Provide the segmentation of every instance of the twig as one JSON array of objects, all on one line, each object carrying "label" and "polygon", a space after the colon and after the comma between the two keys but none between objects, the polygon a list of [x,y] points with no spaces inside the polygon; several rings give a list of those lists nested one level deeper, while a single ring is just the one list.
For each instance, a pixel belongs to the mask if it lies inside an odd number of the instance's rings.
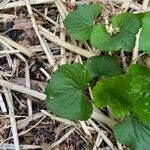
[{"label": "twig", "polygon": [[66,16],[68,13],[64,6],[60,0],[55,0],[55,4],[57,8],[62,19],[63,21],[66,17]]},{"label": "twig", "polygon": [[[120,5],[123,3],[129,1],[127,2],[131,2],[130,7],[131,9],[139,11],[143,10],[141,5],[136,3],[137,2],[132,2],[129,0],[111,0],[113,2]],[[78,2],[77,0],[76,5],[78,5],[91,2],[101,2],[105,4],[105,3],[109,1],[109,0],[86,0],[88,1],[79,2],[81,1]],[[150,7],[149,8],[148,6],[147,11],[150,11]]]},{"label": "twig", "polygon": [[72,0],[69,2],[73,5],[75,5],[76,0]]},{"label": "twig", "polygon": [[[139,45],[140,35],[142,30],[141,28],[136,36],[136,41],[135,46],[133,50],[132,59],[132,64],[135,64],[137,61],[139,57],[138,58]],[[147,11],[149,3],[149,0],[144,0],[142,6],[142,10]]]},{"label": "twig", "polygon": [[112,128],[115,124],[116,124],[118,123],[114,120],[102,114],[98,113],[94,111],[91,117],[92,118],[96,120],[106,124],[110,127]]},{"label": "twig", "polygon": [[40,70],[46,77],[48,81],[49,79],[50,81],[50,77],[51,78],[49,74],[45,69],[41,67]]},{"label": "twig", "polygon": [[60,25],[53,20],[47,16],[39,12],[37,9],[33,8],[32,9],[32,10],[39,14],[41,16],[48,21],[57,27],[60,27]]},{"label": "twig", "polygon": [[[61,57],[60,65],[66,64],[67,60],[66,59],[66,52],[65,48],[61,47],[60,49]],[[60,38],[61,40],[65,41],[66,37],[65,33],[63,31],[61,32],[60,33]],[[61,17],[60,18],[60,24],[61,28],[65,27],[63,25],[63,21]]]},{"label": "twig", "polygon": [[[41,146],[39,145],[20,145],[20,147],[22,150],[26,150],[29,149],[27,150],[32,149],[41,149]],[[1,149],[4,149],[2,150],[8,149],[15,150],[15,145],[14,144],[6,143],[2,145],[1,144]]]},{"label": "twig", "polygon": [[50,50],[46,44],[46,43],[43,39],[39,33],[37,25],[33,14],[32,9],[30,5],[29,0],[25,0],[26,6],[31,19],[32,24],[36,34],[43,49],[47,57],[47,59],[49,62],[49,64],[53,65],[52,62],[53,64],[53,60],[52,59]]},{"label": "twig", "polygon": [[[9,4],[2,5],[0,6],[0,10],[2,10],[10,8],[18,7],[25,6],[26,5],[24,0],[20,0],[20,1],[8,3]],[[30,4],[33,5],[42,4],[47,3],[51,3],[55,1],[53,0],[30,0]]]},{"label": "twig", "polygon": [[41,110],[41,112],[45,114],[47,116],[48,116],[53,120],[55,120],[63,123],[67,125],[70,125],[75,126],[75,123],[66,119],[61,118],[53,115],[45,110]]},{"label": "twig", "polygon": [[2,113],[6,113],[7,111],[5,104],[2,97],[1,92],[0,94],[0,105]]},{"label": "twig", "polygon": [[[29,116],[24,119],[22,119],[18,121],[17,122],[17,127],[19,130],[27,127],[30,122],[40,118],[44,116],[44,113],[39,112],[35,114],[34,113],[32,117]],[[3,129],[3,130],[7,129],[11,127],[11,125],[7,125],[9,126],[5,126]],[[20,117],[22,117],[21,115]],[[6,115],[6,117],[7,117],[7,116]],[[16,119],[16,116],[15,117]]]},{"label": "twig", "polygon": [[48,52],[47,59],[49,59],[50,66],[51,65],[54,67],[54,71],[58,69],[58,67],[56,63],[55,64],[55,60],[51,50],[46,40],[44,39],[46,38],[42,38]]},{"label": "twig", "polygon": [[[30,52],[31,50],[33,53],[38,52],[43,52],[42,46],[41,45],[37,45],[35,46],[31,46],[28,48]],[[14,50],[12,47],[10,50],[7,50],[3,51],[5,50],[0,51],[0,55],[9,54],[19,53],[22,51],[18,50]],[[56,47],[57,46],[53,47],[52,48],[52,44],[48,44],[49,47],[53,50],[54,49],[58,49],[58,46]],[[1,40],[0,42],[2,42]],[[6,43],[6,42],[5,41],[5,43]]]},{"label": "twig", "polygon": [[134,50],[133,48],[132,59],[132,64],[135,64],[137,62],[138,58],[139,46],[139,42],[141,31],[141,29],[140,29],[136,36],[136,40]]},{"label": "twig", "polygon": [[121,7],[123,10],[123,12],[126,12],[130,7],[130,3],[131,5],[132,1],[127,1],[123,3]]},{"label": "twig", "polygon": [[85,134],[89,136],[90,137],[92,137],[89,131],[85,122],[83,121],[79,121],[80,124]]},{"label": "twig", "polygon": [[0,14],[0,22],[6,22],[7,20],[11,20],[17,18],[17,16],[9,14]]},{"label": "twig", "polygon": [[97,150],[97,149],[100,145],[103,140],[100,134],[100,133],[99,131],[94,145],[93,150]]},{"label": "twig", "polygon": [[73,129],[69,129],[71,130],[69,131],[61,138],[50,146],[50,149],[52,149],[61,143],[74,132],[75,128],[71,128]]},{"label": "twig", "polygon": [[81,48],[73,45],[64,41],[63,41],[58,37],[56,36],[52,33],[48,31],[48,30],[41,26],[39,26],[40,32],[40,34],[44,36],[46,39],[59,45],[60,46],[61,46],[75,53],[80,54],[80,55],[88,58],[89,57],[91,57],[97,55],[96,53],[87,51],[87,50]]},{"label": "twig", "polygon": [[16,150],[20,150],[19,141],[17,130],[16,121],[14,116],[14,112],[13,105],[12,96],[10,92],[11,91],[8,91],[3,85],[3,89],[7,104],[9,108],[9,112],[10,118],[11,126],[13,137],[13,139],[15,147]]},{"label": "twig", "polygon": [[[38,87],[42,89],[46,89],[45,88],[47,84],[47,83],[40,81],[35,80],[31,80],[31,89],[36,90],[37,88]],[[10,79],[10,82],[24,86],[25,86],[25,78],[21,78],[18,77]]]},{"label": "twig", "polygon": [[7,44],[5,44],[7,47],[8,42],[9,44],[10,45],[15,48],[19,50],[23,53],[29,57],[31,57],[33,54],[33,52],[25,47],[21,45],[18,44],[18,43],[7,37],[0,35],[0,42],[5,43]]},{"label": "twig", "polygon": [[32,96],[41,100],[45,100],[46,96],[46,95],[35,90],[29,89],[23,86],[18,85],[2,79],[0,79],[0,86],[7,87],[5,88],[11,89],[15,91],[17,91],[28,95]]},{"label": "twig", "polygon": [[108,145],[110,148],[114,150],[114,147],[112,143],[108,138],[98,126],[90,119],[88,120],[89,122],[93,127],[100,135],[103,139]]},{"label": "twig", "polygon": [[145,11],[147,11],[149,3],[149,0],[143,0],[142,9]]},{"label": "twig", "polygon": [[[43,116],[42,119],[41,119],[35,124],[26,130],[24,131],[20,131],[22,132],[18,133],[18,136],[21,136],[27,133],[37,126],[39,124],[45,119],[45,116]],[[11,137],[10,137],[6,139],[2,142],[5,142],[13,138]]]}]

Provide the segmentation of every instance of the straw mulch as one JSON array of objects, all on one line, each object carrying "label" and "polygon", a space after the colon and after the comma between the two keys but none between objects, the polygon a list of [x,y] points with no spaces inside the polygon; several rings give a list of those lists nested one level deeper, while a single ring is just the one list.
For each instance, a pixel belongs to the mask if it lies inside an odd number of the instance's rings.
[{"label": "straw mulch", "polygon": [[[22,149],[57,150],[126,150],[127,148],[116,141],[112,132],[111,127],[115,122],[108,113],[97,109],[95,109],[90,119],[85,122],[83,121],[74,122],[60,118],[47,111],[44,104],[44,100],[46,96],[43,92],[45,87],[51,76],[55,72],[59,66],[67,63],[70,64],[76,62],[82,63],[83,60],[94,55],[95,49],[85,42],[79,43],[67,35],[63,25],[63,21],[67,15],[69,11],[71,11],[78,5],[91,2],[97,2],[102,4],[106,9],[104,16],[107,20],[108,17],[121,11],[143,12],[150,9],[148,6],[149,0],[140,1],[130,0],[16,0],[0,0],[0,81],[0,149],[18,150]],[[138,42],[132,55],[127,56],[123,53],[117,54],[119,60],[124,68],[126,67],[129,59],[135,60],[138,56]]]}]

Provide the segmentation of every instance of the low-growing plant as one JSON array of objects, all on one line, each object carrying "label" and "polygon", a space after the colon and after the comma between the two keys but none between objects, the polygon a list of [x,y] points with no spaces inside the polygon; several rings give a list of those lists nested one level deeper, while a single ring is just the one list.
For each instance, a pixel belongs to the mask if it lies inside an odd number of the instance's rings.
[{"label": "low-growing plant", "polygon": [[[72,64],[67,64],[62,66],[55,72],[46,88],[45,92],[47,96],[46,99],[46,106],[48,110],[61,117],[72,120],[86,120],[91,116],[93,109],[93,105],[101,109],[109,107],[111,110],[113,115],[117,120],[121,119],[113,128],[114,134],[119,142],[128,146],[133,150],[146,150],[150,149],[150,69],[146,67],[137,64],[133,64],[128,67],[127,73],[124,73],[120,66],[114,57],[107,55],[102,56],[95,56],[88,59],[84,65],[78,63]],[[102,51],[116,51],[123,50],[131,53],[135,45],[135,37],[141,27],[140,46],[140,50],[146,53],[150,53],[150,13],[136,14],[127,12],[114,16],[110,19],[112,30],[110,31],[106,28],[104,24],[96,21],[97,18],[101,13],[103,9],[99,4],[92,4],[88,5],[81,5],[75,10],[69,13],[69,14],[64,21],[64,24],[69,34],[79,41],[86,40],[90,41],[92,45]],[[87,94],[87,90],[89,86],[92,88],[93,98],[93,102]],[[97,83],[93,83],[93,79]]]}]

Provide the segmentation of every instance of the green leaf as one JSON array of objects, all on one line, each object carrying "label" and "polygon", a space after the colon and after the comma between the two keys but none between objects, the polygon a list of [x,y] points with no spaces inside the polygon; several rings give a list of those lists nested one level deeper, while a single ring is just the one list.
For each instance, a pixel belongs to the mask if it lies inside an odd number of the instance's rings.
[{"label": "green leaf", "polygon": [[149,77],[137,75],[137,76],[132,77],[132,80],[128,89],[129,95],[130,95],[130,99],[132,100],[134,111],[141,120],[145,121],[150,122],[150,75]]},{"label": "green leaf", "polygon": [[[120,50],[127,51],[132,51],[133,47],[134,49],[135,41],[135,36],[138,31],[140,27],[140,22],[137,16],[132,13],[127,12],[113,17],[111,21],[112,21],[112,24],[114,31],[111,36],[106,30],[105,26],[101,25],[95,26],[93,29],[91,36],[91,42],[93,46],[103,51],[116,51]],[[118,30],[120,31],[117,31]]]},{"label": "green leaf", "polygon": [[145,121],[150,122],[150,69],[147,68],[140,65],[131,65],[129,68],[128,73],[124,75],[111,78],[99,81],[96,85],[93,90],[93,95],[95,104],[100,108],[106,107],[107,105],[112,109],[112,113],[116,116],[124,116],[130,112],[134,113],[135,114],[143,121]]},{"label": "green leaf", "polygon": [[147,12],[142,12],[135,15],[138,17],[138,18],[140,22],[140,23],[142,27],[142,20],[144,16]]},{"label": "green leaf", "polygon": [[134,76],[140,75],[143,76],[150,76],[150,69],[138,64],[133,64],[129,66],[128,69],[128,74],[130,74]]},{"label": "green leaf", "polygon": [[119,117],[123,117],[129,114],[130,109],[131,105],[129,101],[129,98],[128,93],[126,89],[128,89],[129,81],[130,83],[130,78],[128,79],[127,77],[121,76],[118,76],[110,78],[101,80],[98,82],[97,83],[93,90],[93,94],[94,102],[95,103],[97,107],[102,108],[106,107],[108,105],[111,109],[114,116]]},{"label": "green leaf", "polygon": [[114,29],[119,27],[120,32],[125,31],[127,31],[131,33],[135,34],[139,31],[140,25],[140,23],[136,15],[132,13],[128,12],[121,14],[113,17],[112,20],[112,25]]},{"label": "green leaf", "polygon": [[116,137],[120,143],[125,144],[131,148],[131,150],[149,150],[150,148],[150,124],[147,124],[142,122],[136,118],[130,117],[132,118],[130,118],[122,123],[119,124],[114,127],[113,130]]},{"label": "green leaf", "polygon": [[75,64],[71,65],[64,65],[59,68],[52,77],[50,81],[50,82],[46,88],[45,92],[47,96],[46,101],[46,106],[48,110],[61,117],[66,118],[72,120],[87,120],[90,116],[92,112],[92,105],[91,103],[86,97],[83,93],[84,91],[87,87],[89,80],[90,79],[87,71],[85,70],[83,65],[79,64]]},{"label": "green leaf", "polygon": [[88,5],[82,5],[80,6],[75,10],[69,13],[69,14],[64,21],[64,25],[67,30],[75,39],[80,41],[81,40],[88,40],[90,37],[92,31],[93,25],[93,23],[97,16],[102,12],[102,8],[101,5],[97,4],[92,4]]},{"label": "green leaf", "polygon": [[143,66],[136,64],[134,65],[132,65],[129,67],[127,76],[131,76],[132,78],[132,79],[129,85],[128,90],[129,95],[130,99],[130,100],[133,104],[134,113],[136,113],[139,118],[144,121],[149,121],[150,123],[150,69],[147,68]]},{"label": "green leaf", "polygon": [[146,13],[143,18],[142,21],[142,29],[140,39],[140,46],[141,50],[147,53],[150,53],[150,40],[149,42],[150,36],[150,13]]},{"label": "green leaf", "polygon": [[122,70],[120,67],[121,66],[117,63],[116,59],[110,56],[96,56],[89,58],[86,63],[85,66],[85,67],[88,71],[92,79],[94,77],[99,77],[99,78],[103,76],[105,77],[109,77],[121,74]]}]

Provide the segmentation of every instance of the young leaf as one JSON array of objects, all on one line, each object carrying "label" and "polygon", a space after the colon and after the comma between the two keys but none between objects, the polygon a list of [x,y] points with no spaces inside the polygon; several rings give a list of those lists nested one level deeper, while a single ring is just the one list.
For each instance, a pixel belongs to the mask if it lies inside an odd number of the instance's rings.
[{"label": "young leaf", "polygon": [[126,77],[122,76],[118,76],[110,78],[101,80],[98,82],[97,83],[93,90],[93,94],[94,102],[95,103],[97,107],[102,108],[106,107],[108,105],[111,109],[114,116],[119,117],[123,117],[128,114],[129,114],[130,109],[131,105],[129,101],[129,97],[126,89],[128,89],[129,81],[130,83],[130,77],[128,80]]},{"label": "young leaf", "polygon": [[132,100],[134,111],[138,116],[141,120],[145,121],[150,122],[150,76],[142,76],[136,75],[138,76],[134,76],[133,75],[132,80],[128,89],[130,97],[131,101]]},{"label": "young leaf", "polygon": [[129,76],[132,75],[132,79],[128,88],[129,95],[131,100],[133,104],[134,111],[140,119],[144,121],[149,121],[150,123],[150,69],[147,68],[143,66],[139,65],[135,64],[137,65],[131,65],[128,70],[128,74]]},{"label": "young leaf", "polygon": [[135,42],[135,36],[138,31],[140,27],[140,21],[139,21],[137,16],[132,13],[127,12],[113,17],[111,21],[112,21],[112,24],[114,31],[111,36],[106,30],[105,26],[101,25],[94,27],[90,37],[92,45],[97,48],[103,51],[118,51],[116,50],[130,51],[134,48]]},{"label": "young leaf", "polygon": [[142,29],[140,39],[140,46],[141,50],[147,53],[150,53],[150,40],[149,42],[150,36],[150,13],[146,13],[143,18],[142,21]]},{"label": "young leaf", "polygon": [[69,13],[69,14],[64,21],[64,25],[67,30],[70,34],[71,35],[77,40],[88,40],[90,37],[92,31],[93,25],[93,23],[97,16],[101,13],[102,9],[101,5],[97,4],[92,4],[88,5],[82,5],[80,6],[75,10]]},{"label": "young leaf", "polygon": [[150,149],[150,124],[147,124],[142,122],[136,118],[130,117],[132,118],[130,118],[122,123],[119,124],[114,127],[113,130],[116,137],[120,143],[125,144],[131,148],[131,150],[146,150]]},{"label": "young leaf", "polygon": [[94,77],[99,77],[99,78],[103,76],[105,77],[109,77],[121,74],[122,71],[120,66],[115,59],[116,58],[114,58],[110,56],[96,56],[89,58],[86,63],[85,66],[85,67],[88,71],[92,79]]},{"label": "young leaf", "polygon": [[128,67],[128,74],[130,74],[134,76],[140,75],[143,76],[150,76],[150,69],[147,68],[141,65],[137,64],[132,64],[132,65]]},{"label": "young leaf", "polygon": [[144,16],[147,12],[143,12],[136,14],[140,22],[140,23],[142,27],[142,20]]},{"label": "young leaf", "polygon": [[50,81],[50,82],[46,88],[45,92],[47,96],[46,101],[46,106],[48,110],[61,117],[66,118],[72,120],[85,120],[89,118],[92,112],[92,105],[90,102],[83,93],[87,86],[89,81],[89,77],[88,73],[81,64],[75,64],[71,65],[64,65],[59,68],[52,77]]}]

